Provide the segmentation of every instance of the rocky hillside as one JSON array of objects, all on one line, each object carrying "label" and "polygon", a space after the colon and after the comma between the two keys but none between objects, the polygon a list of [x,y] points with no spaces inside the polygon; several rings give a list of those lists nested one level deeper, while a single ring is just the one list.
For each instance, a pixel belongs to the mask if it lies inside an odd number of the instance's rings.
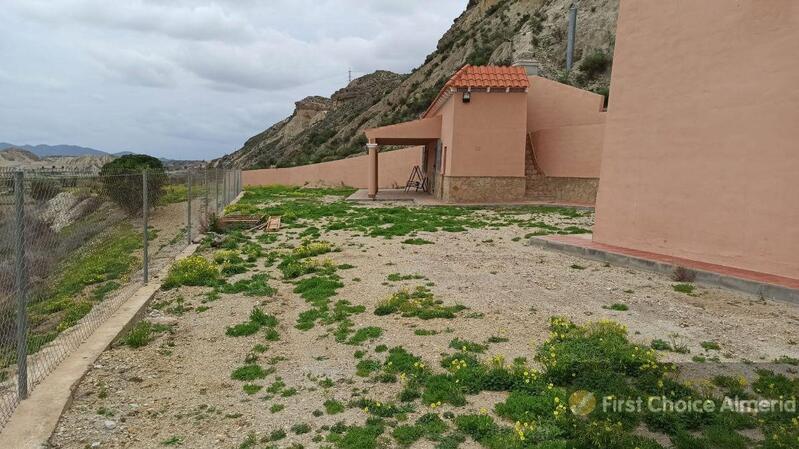
[{"label": "rocky hillside", "polygon": [[618,0],[580,0],[575,51],[575,67],[569,74],[565,70],[565,56],[567,29],[567,16],[572,0],[471,0],[466,9],[439,41],[436,50],[428,56],[421,66],[407,76],[381,71],[359,78],[330,98],[310,97],[296,103],[296,110],[291,116],[248,140],[240,150],[215,162],[228,164],[241,168],[256,168],[290,166],[344,158],[364,151],[364,129],[417,118],[426,108],[450,76],[465,64],[480,65],[508,65],[518,58],[533,57],[542,65],[542,76],[607,95],[615,36]]}]

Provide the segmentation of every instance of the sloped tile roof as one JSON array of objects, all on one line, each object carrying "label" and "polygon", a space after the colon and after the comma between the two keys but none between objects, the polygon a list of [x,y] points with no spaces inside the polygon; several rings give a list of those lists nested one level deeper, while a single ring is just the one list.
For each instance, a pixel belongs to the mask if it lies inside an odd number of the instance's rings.
[{"label": "sloped tile roof", "polygon": [[528,76],[524,67],[512,66],[514,67],[502,66],[477,66],[465,65],[451,77],[427,109],[421,116],[426,117],[438,108],[439,101],[443,99],[451,89],[486,89],[488,88],[500,90],[511,89],[527,89],[530,85]]},{"label": "sloped tile roof", "polygon": [[447,82],[446,86],[456,88],[500,88],[523,89],[529,87],[529,80],[526,71],[524,67],[491,66],[475,66],[467,65],[462,68]]}]

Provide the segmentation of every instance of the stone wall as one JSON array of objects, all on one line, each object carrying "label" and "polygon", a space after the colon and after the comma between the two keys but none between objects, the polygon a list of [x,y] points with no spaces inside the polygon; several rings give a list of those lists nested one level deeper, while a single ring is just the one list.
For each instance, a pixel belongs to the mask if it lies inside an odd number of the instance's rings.
[{"label": "stone wall", "polygon": [[527,182],[526,195],[527,199],[562,204],[577,204],[593,206],[595,204],[599,182],[599,178],[588,178],[532,176],[527,178]]},{"label": "stone wall", "polygon": [[524,199],[527,180],[523,177],[460,177],[444,176],[441,186],[441,199],[446,202],[459,203],[495,203],[520,201]]}]

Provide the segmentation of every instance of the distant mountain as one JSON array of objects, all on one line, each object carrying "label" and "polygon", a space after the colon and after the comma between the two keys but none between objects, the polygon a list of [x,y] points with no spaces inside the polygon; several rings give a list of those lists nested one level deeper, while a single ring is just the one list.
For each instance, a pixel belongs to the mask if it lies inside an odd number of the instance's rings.
[{"label": "distant mountain", "polygon": [[46,145],[42,144],[38,145],[22,145],[0,142],[0,151],[9,148],[17,148],[27,150],[39,157],[62,156],[109,156],[110,153],[96,149],[71,145]]}]

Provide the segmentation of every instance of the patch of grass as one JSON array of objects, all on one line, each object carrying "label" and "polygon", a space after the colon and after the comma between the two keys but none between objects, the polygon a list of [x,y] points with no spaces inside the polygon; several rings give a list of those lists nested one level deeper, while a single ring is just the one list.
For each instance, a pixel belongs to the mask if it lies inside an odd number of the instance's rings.
[{"label": "patch of grass", "polygon": [[425,287],[419,286],[414,291],[401,290],[392,295],[392,297],[380,303],[375,310],[376,315],[381,316],[399,312],[404,317],[417,317],[424,320],[439,318],[443,318],[450,319],[455,318],[456,314],[467,307],[460,305],[445,306],[441,300],[436,299],[431,291]]},{"label": "patch of grass", "polygon": [[324,403],[325,410],[327,414],[332,415],[336,414],[341,413],[345,410],[345,405],[340,402],[334,399],[327,399]]},{"label": "patch of grass", "polygon": [[508,342],[509,340],[508,338],[500,336],[492,336],[487,339],[487,343],[495,344]]},{"label": "patch of grass", "polygon": [[272,442],[278,441],[283,439],[286,438],[287,434],[284,429],[276,429],[269,433],[268,440]]},{"label": "patch of grass", "polygon": [[381,369],[381,364],[379,361],[371,359],[361,359],[356,365],[356,374],[360,377],[368,377],[372,373],[377,371]]},{"label": "patch of grass", "polygon": [[271,328],[271,327],[266,329],[264,336],[267,341],[272,341],[272,342],[280,340],[280,336],[278,331],[274,328]]},{"label": "patch of grass", "polygon": [[435,330],[420,329],[416,329],[415,331],[414,329],[414,334],[418,336],[430,336],[439,334],[439,332]]},{"label": "patch of grass", "polygon": [[785,364],[793,366],[799,366],[799,359],[793,357],[787,356],[783,356],[774,360],[774,363],[781,364]]},{"label": "patch of grass", "polygon": [[388,281],[395,282],[409,280],[415,280],[426,279],[424,275],[416,274],[402,275],[398,273],[392,273],[387,276]]},{"label": "patch of grass", "polygon": [[273,287],[272,287],[267,283],[268,275],[264,274],[257,274],[248,279],[240,280],[232,284],[223,284],[220,289],[223,293],[231,294],[242,293],[246,296],[255,297],[273,296],[278,291]]},{"label": "patch of grass", "polygon": [[226,335],[234,337],[250,336],[256,333],[260,330],[261,326],[257,323],[250,321],[232,326],[226,329]]},{"label": "patch of grass", "polygon": [[232,380],[247,381],[252,381],[266,378],[267,372],[260,366],[256,364],[249,364],[236,369],[231,375]]},{"label": "patch of grass", "polygon": [[379,338],[383,333],[383,329],[376,327],[371,326],[369,327],[365,327],[357,330],[347,342],[347,344],[352,345],[358,345],[368,340],[373,340]]},{"label": "patch of grass", "polygon": [[255,384],[245,384],[242,388],[245,393],[249,395],[253,395],[259,392],[263,387],[259,385]]},{"label": "patch of grass", "polygon": [[384,432],[384,425],[380,422],[373,422],[370,424],[368,421],[366,426],[353,426],[344,428],[341,433],[332,433],[327,439],[334,443],[337,449],[378,449],[378,439]]},{"label": "patch of grass", "polygon": [[215,286],[219,281],[219,272],[213,263],[201,256],[193,256],[177,261],[170,269],[167,276],[161,287],[166,290],[178,287],[183,285],[194,286]]},{"label": "patch of grass", "polygon": [[620,311],[627,311],[629,310],[629,306],[625,304],[621,303],[615,303],[608,306],[604,306],[602,307],[609,310]]},{"label": "patch of grass", "polygon": [[436,441],[441,440],[442,434],[448,430],[447,424],[436,414],[429,413],[419,417],[414,425],[401,425],[396,427],[392,433],[392,435],[399,445],[407,447],[424,437]]},{"label": "patch of grass", "polygon": [[269,409],[272,414],[278,413],[283,410],[285,409],[285,405],[276,403],[271,406],[270,409]]},{"label": "patch of grass", "polygon": [[183,441],[183,438],[178,436],[173,436],[165,440],[161,441],[161,445],[164,446],[173,446],[182,445]]},{"label": "patch of grass", "polygon": [[719,351],[721,348],[719,344],[717,342],[713,341],[704,341],[700,343],[700,346],[707,351],[708,350],[712,350]]},{"label": "patch of grass", "polygon": [[423,245],[434,244],[434,242],[420,238],[412,238],[402,241],[403,244],[414,245]]},{"label": "patch of grass", "polygon": [[484,353],[488,346],[472,342],[458,338],[452,339],[449,344],[449,347],[456,350],[461,351],[479,353]]},{"label": "patch of grass", "polygon": [[[59,333],[74,326],[82,318],[88,314],[96,303],[102,301],[108,293],[119,286],[118,281],[125,280],[139,260],[134,254],[141,246],[141,234],[128,224],[114,227],[101,234],[73,254],[57,267],[53,282],[49,288],[35,294],[28,308],[29,318],[32,323],[43,322],[54,323],[47,330],[37,329],[38,336],[32,335],[33,339],[40,339],[55,331],[50,341]],[[87,289],[97,286],[88,298],[80,294]],[[40,346],[28,349],[38,350]]]},{"label": "patch of grass", "polygon": [[311,428],[309,424],[305,423],[300,423],[296,424],[291,427],[291,431],[297,435],[305,434],[311,431]]},{"label": "patch of grass", "polygon": [[672,349],[671,345],[667,342],[661,339],[655,339],[650,343],[650,347],[655,350],[666,351],[671,351]]},{"label": "patch of grass", "polygon": [[691,284],[683,283],[679,283],[681,284],[676,284],[672,285],[673,290],[677,292],[684,293],[690,295],[694,294],[695,286]]},{"label": "patch of grass", "polygon": [[171,327],[164,325],[155,325],[146,320],[142,320],[135,325],[122,340],[122,343],[132,348],[139,348],[145,346],[152,341],[154,334],[172,331]]},{"label": "patch of grass", "polygon": [[331,243],[322,241],[316,242],[308,240],[304,241],[297,247],[292,250],[291,255],[298,259],[308,258],[328,253],[333,251],[333,246]]}]

